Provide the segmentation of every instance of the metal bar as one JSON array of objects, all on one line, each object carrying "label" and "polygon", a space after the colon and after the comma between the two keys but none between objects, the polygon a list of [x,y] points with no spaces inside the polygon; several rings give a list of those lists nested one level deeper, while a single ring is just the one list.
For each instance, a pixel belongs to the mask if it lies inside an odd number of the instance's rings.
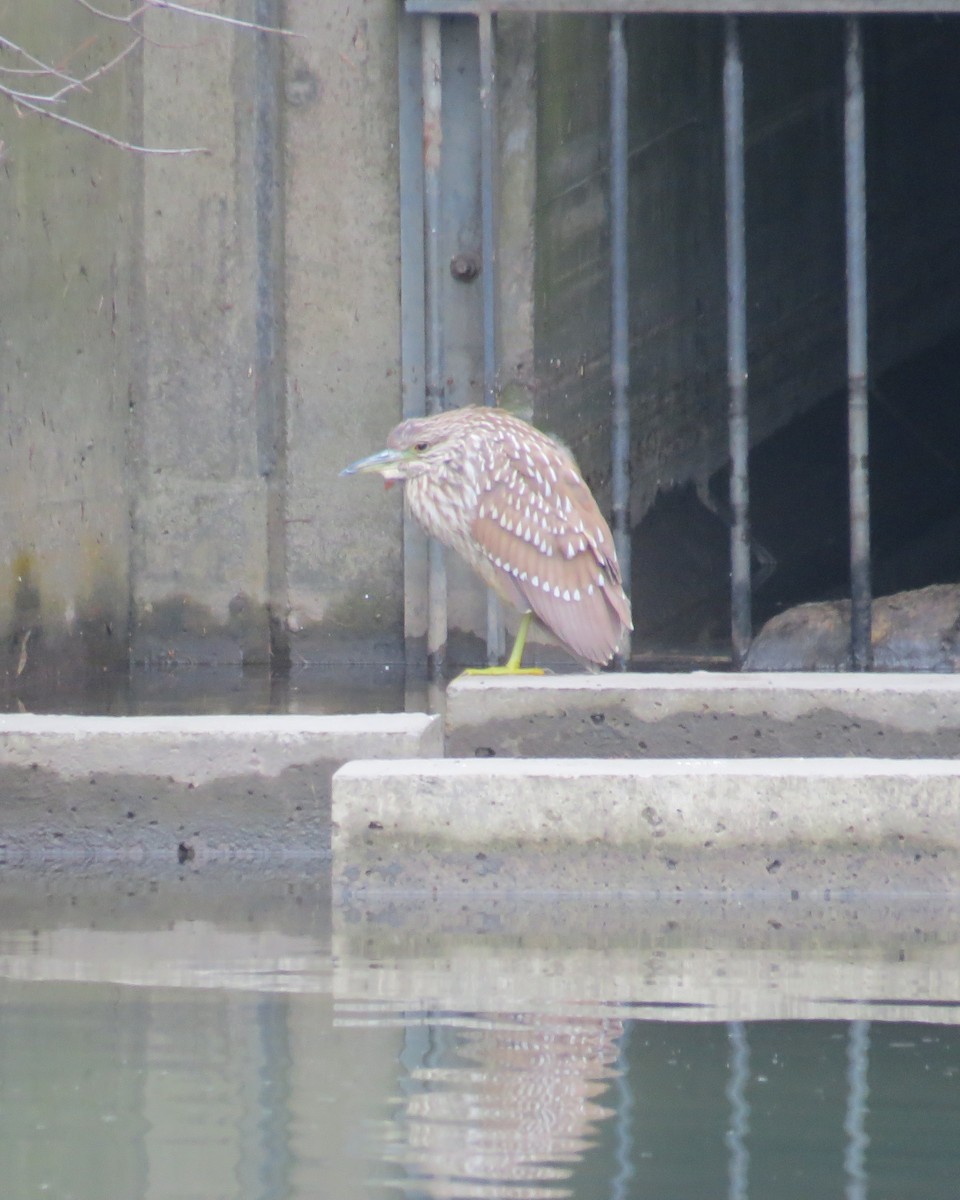
[{"label": "metal bar", "polygon": [[960,12],[960,0],[593,0],[462,0],[406,0],[407,12],[419,13],[475,15],[494,12],[613,14],[667,13],[672,14],[788,14],[835,15],[920,14],[927,13],[948,14]]},{"label": "metal bar", "polygon": [[872,664],[871,639],[871,564],[868,459],[868,349],[867,326],[865,124],[863,81],[863,52],[860,22],[853,16],[845,22],[845,151],[848,401],[851,606],[851,663],[854,670],[867,670]]},{"label": "metal bar", "polygon": [[[484,403],[490,407],[497,403],[499,358],[497,165],[499,160],[497,117],[497,69],[494,19],[489,12],[479,14],[478,29],[480,75],[480,157],[482,264],[481,275],[483,318],[483,361]],[[487,589],[487,660],[490,665],[498,663],[504,655],[504,628],[499,598],[492,589]]]},{"label": "metal bar", "polygon": [[[263,32],[255,36],[255,219],[256,237],[255,394],[259,469],[266,482],[267,504],[266,518],[270,662],[276,668],[290,668],[290,635],[284,615],[288,607],[287,537],[286,532],[287,448],[286,371],[282,313],[284,267],[283,182],[282,158],[283,136],[282,102],[283,54],[279,39]],[[267,25],[276,15],[268,0],[257,0],[254,9],[256,22]]]},{"label": "metal bar", "polygon": [[724,120],[727,320],[728,414],[729,449],[731,464],[730,482],[731,530],[731,621],[732,655],[735,668],[742,668],[752,637],[752,604],[748,466],[749,446],[746,277],[743,68],[737,17],[725,17],[725,52],[723,82]]},{"label": "metal bar", "polygon": [[497,125],[496,56],[494,22],[490,12],[480,14],[478,25],[480,72],[480,144],[481,152],[480,171],[481,193],[483,335],[484,403],[492,407],[497,401],[498,344],[497,314],[497,256],[496,168],[498,156]]},{"label": "metal bar", "polygon": [[[421,51],[423,123],[425,309],[425,396],[428,415],[440,412],[444,406],[444,377],[443,364],[441,234],[442,195],[441,184],[442,100],[441,21],[436,16],[424,18],[421,28]],[[428,553],[428,598],[427,663],[428,677],[435,683],[442,679],[447,640],[447,606],[446,565],[442,546],[431,538]]]},{"label": "metal bar", "polygon": [[[629,388],[630,376],[628,242],[628,63],[622,15],[613,15],[610,25],[610,135],[611,371],[613,388],[611,446],[612,532],[624,581],[629,590],[631,579],[630,512],[630,421]],[[618,653],[615,664],[623,670],[623,658]]]},{"label": "metal bar", "polygon": [[[401,401],[403,418],[423,416],[426,410],[425,387],[425,339],[424,190],[421,19],[402,13],[398,26],[400,222],[400,340]],[[426,535],[413,517],[405,510],[403,518],[404,658],[408,685],[426,677],[426,641],[428,618],[428,549]]]}]

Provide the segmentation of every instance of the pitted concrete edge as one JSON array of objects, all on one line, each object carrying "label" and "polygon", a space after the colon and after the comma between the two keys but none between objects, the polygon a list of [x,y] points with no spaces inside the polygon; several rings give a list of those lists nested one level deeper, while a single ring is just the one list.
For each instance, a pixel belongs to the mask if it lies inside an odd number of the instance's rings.
[{"label": "pitted concrete edge", "polygon": [[335,769],[350,758],[431,756],[443,753],[440,719],[420,714],[374,714],[359,716],[224,716],[141,718],[6,716],[0,719],[0,863],[6,866],[105,861],[189,863],[216,861],[268,862],[281,859],[313,860],[329,853],[330,779]]},{"label": "pitted concrete edge", "polygon": [[727,892],[821,894],[825,888],[948,894],[960,890],[960,763],[942,760],[782,759],[740,760],[448,760],[432,763],[348,763],[333,776],[333,884],[340,896],[368,892],[638,892],[642,893]]},{"label": "pitted concrete edge", "polygon": [[104,776],[132,774],[167,776],[178,782],[195,784],[247,775],[270,778],[293,766],[322,760],[388,756],[443,756],[440,718],[419,713],[392,713],[336,716],[308,715],[223,715],[151,717],[108,717],[49,715],[0,715],[0,771],[5,767],[39,767],[65,777],[87,777],[92,771]]},{"label": "pitted concrete edge", "polygon": [[960,756],[960,676],[903,674],[728,674],[697,672],[686,674],[616,674],[538,678],[460,678],[447,689],[446,746],[448,756],[603,757],[628,758],[787,756],[866,756],[915,758]]}]

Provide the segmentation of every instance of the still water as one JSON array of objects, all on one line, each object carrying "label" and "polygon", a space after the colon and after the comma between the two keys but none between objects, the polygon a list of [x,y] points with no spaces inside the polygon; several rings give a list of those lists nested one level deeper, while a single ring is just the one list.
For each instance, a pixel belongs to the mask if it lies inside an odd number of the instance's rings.
[{"label": "still water", "polygon": [[[569,949],[560,933],[512,935],[453,931],[445,917],[435,936],[396,919],[364,927],[327,908],[320,887],[272,882],[216,897],[183,877],[171,881],[59,883],[47,898],[7,897],[0,937],[0,1196],[98,1200],[251,1198],[378,1200],[382,1197],[507,1198],[851,1198],[953,1200],[960,1194],[960,1032],[955,948],[904,935],[898,951],[844,934],[825,948],[824,932],[773,951],[743,934],[705,956],[683,940],[683,916],[652,933],[643,918],[630,938]],[[696,959],[714,982],[700,988]],[[835,982],[862,995],[836,995]]]}]

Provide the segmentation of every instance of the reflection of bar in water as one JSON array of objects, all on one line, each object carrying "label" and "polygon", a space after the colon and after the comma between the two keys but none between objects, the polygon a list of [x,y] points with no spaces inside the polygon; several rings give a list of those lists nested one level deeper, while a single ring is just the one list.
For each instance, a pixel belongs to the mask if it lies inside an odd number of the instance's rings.
[{"label": "reflection of bar in water", "polygon": [[408,1075],[401,1085],[406,1097],[401,1121],[406,1137],[389,1157],[415,1174],[418,1193],[446,1200],[467,1197],[502,1200],[569,1196],[570,1192],[562,1183],[594,1139],[594,1127],[612,1114],[599,1100],[615,1075],[623,1024],[618,1020],[580,1019],[539,1014],[495,1014],[470,1021],[468,1028],[431,1027],[409,1030],[404,1060]]}]

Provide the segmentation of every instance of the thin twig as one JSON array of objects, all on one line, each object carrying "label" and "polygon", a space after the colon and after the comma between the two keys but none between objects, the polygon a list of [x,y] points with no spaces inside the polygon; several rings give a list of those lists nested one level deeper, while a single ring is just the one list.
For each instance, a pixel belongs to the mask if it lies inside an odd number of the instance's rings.
[{"label": "thin twig", "polygon": [[0,64],[0,74],[12,75],[30,77],[46,77],[50,76],[51,72],[49,65],[35,68],[19,68],[7,66]]},{"label": "thin twig", "polygon": [[[0,67],[0,74],[50,78],[61,80],[64,86],[48,94],[36,94],[0,84],[0,95],[11,101],[17,109],[50,119],[64,126],[78,130],[108,145],[140,154],[175,156],[210,154],[210,149],[203,147],[162,148],[142,146],[111,135],[103,130],[67,116],[50,106],[61,104],[66,97],[78,90],[89,91],[88,85],[112,71],[136,47],[146,40],[138,21],[149,10],[167,10],[180,15],[210,20],[242,29],[287,37],[304,36],[284,29],[226,16],[170,0],[143,0],[134,10],[123,16],[99,8],[89,0],[75,0],[85,9],[97,18],[125,25],[132,31],[132,38],[120,52],[82,78],[75,78],[52,64],[37,58],[15,43],[0,36],[0,50],[6,50],[20,56],[31,68]],[[72,57],[89,43],[85,43],[71,52]]]},{"label": "thin twig", "polygon": [[71,87],[67,87],[55,95],[38,94],[27,92],[0,84],[0,94],[17,103],[25,106],[30,103],[45,104],[59,102],[63,94],[75,90]]},{"label": "thin twig", "polygon": [[79,55],[92,46],[96,44],[98,39],[96,35],[89,35],[88,37],[68,51],[64,59],[60,62],[59,67],[61,70],[65,68],[68,62],[74,59]]},{"label": "thin twig", "polygon": [[32,55],[22,47],[6,38],[0,36],[0,49],[6,49],[20,55],[25,59],[46,74],[54,76],[75,85],[80,82],[50,64]]},{"label": "thin twig", "polygon": [[93,70],[79,82],[87,91],[86,86],[114,69],[129,54],[138,46],[141,40],[139,36],[134,36],[130,42],[111,59]]},{"label": "thin twig", "polygon": [[81,79],[67,84],[56,92],[45,94],[34,94],[0,84],[0,93],[16,101],[54,104],[59,102],[66,96],[79,89],[89,91],[87,85],[112,70],[139,44],[140,38],[135,38],[112,59],[101,65]]},{"label": "thin twig", "polygon": [[[169,156],[208,155],[212,152],[207,147],[193,147],[163,148],[142,146],[115,137],[101,130],[35,104],[12,97],[18,108],[24,108],[40,116],[48,118],[66,126],[79,130],[109,145],[125,150],[143,154]],[[0,88],[0,94],[9,94],[7,89]]]},{"label": "thin twig", "polygon": [[146,0],[145,7],[172,11],[200,18],[212,20],[234,26],[261,32],[290,37],[303,37],[303,34],[277,27],[265,25],[202,10],[168,0]]},{"label": "thin twig", "polygon": [[207,11],[178,3],[173,0],[145,0],[136,10],[125,16],[107,12],[96,7],[88,0],[76,0],[86,9],[98,17],[115,22],[132,25],[135,20],[148,10],[169,10],[178,13],[246,29],[288,37],[304,37],[300,33],[275,26],[271,26]]},{"label": "thin twig", "polygon": [[76,0],[81,6],[97,17],[106,20],[124,24],[130,24],[145,11],[148,6],[145,2],[138,9],[126,15],[121,15],[112,13],[99,9],[87,0]]}]

